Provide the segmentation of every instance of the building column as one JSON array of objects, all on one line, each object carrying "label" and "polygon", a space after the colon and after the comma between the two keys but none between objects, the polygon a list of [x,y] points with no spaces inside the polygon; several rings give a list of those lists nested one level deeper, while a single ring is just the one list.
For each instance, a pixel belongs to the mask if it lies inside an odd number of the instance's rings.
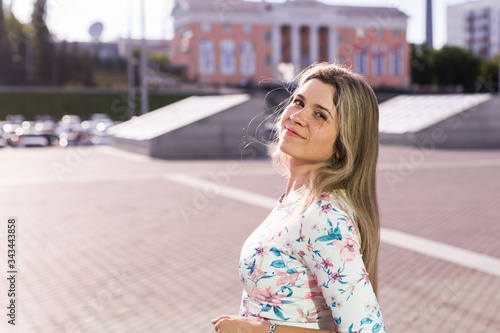
[{"label": "building column", "polygon": [[299,25],[290,25],[291,35],[291,61],[294,66],[295,71],[300,68],[300,42],[299,29]]},{"label": "building column", "polygon": [[310,63],[314,63],[314,62],[318,61],[319,53],[319,45],[318,38],[319,30],[318,26],[313,25],[309,27],[309,59]]},{"label": "building column", "polygon": [[338,59],[338,35],[337,30],[335,27],[329,26],[328,29],[328,61],[332,62]]},{"label": "building column", "polygon": [[279,24],[274,24],[272,28],[272,37],[271,35],[272,43],[272,58],[273,74],[273,78],[278,78],[279,76],[278,65],[281,61],[282,56],[281,53],[282,42],[281,31],[281,25]]}]

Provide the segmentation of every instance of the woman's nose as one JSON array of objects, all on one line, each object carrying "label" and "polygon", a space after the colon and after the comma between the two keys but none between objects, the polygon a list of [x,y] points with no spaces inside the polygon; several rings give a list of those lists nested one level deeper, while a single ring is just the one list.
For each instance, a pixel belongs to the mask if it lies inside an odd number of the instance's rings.
[{"label": "woman's nose", "polygon": [[307,117],[306,113],[304,109],[302,109],[294,113],[290,116],[290,118],[293,122],[298,124],[302,126],[305,126],[307,123]]}]

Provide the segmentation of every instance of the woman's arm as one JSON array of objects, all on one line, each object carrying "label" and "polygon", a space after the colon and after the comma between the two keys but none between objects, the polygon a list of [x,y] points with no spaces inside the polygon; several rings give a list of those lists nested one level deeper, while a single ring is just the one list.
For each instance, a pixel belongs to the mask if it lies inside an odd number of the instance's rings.
[{"label": "woman's arm", "polygon": [[[382,317],[375,294],[368,278],[359,249],[359,238],[354,224],[340,206],[328,201],[320,201],[300,219],[300,227],[293,228],[297,234],[287,235],[296,241],[290,243],[297,260],[304,266],[308,268],[309,273],[308,282],[319,288],[339,332],[369,332],[386,333]],[[215,326],[216,332],[227,333],[268,333],[270,324],[257,321],[253,313],[251,317],[229,316],[222,316],[212,321]],[[278,326],[275,333],[324,333],[331,332],[292,326],[285,318],[282,325]]]},{"label": "woman's arm", "polygon": [[359,249],[359,238],[356,227],[350,216],[339,203],[333,200],[320,200],[313,208],[308,211],[302,219],[300,242],[295,244],[299,255],[314,277],[329,308],[333,318],[340,332],[369,332],[386,333],[382,316],[377,299],[369,279]]},{"label": "woman's arm", "polygon": [[[224,315],[212,320],[216,333],[268,333],[268,332],[272,324],[257,321],[251,318],[231,315]],[[275,330],[274,333],[335,333],[325,330],[320,330],[305,328],[282,325],[278,325]]]}]

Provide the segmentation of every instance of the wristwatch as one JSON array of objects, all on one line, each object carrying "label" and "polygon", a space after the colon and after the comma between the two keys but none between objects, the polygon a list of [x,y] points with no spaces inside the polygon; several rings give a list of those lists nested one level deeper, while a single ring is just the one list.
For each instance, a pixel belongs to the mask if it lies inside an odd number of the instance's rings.
[{"label": "wristwatch", "polygon": [[278,325],[279,324],[272,324],[269,329],[268,332],[269,333],[274,333],[275,330]]}]

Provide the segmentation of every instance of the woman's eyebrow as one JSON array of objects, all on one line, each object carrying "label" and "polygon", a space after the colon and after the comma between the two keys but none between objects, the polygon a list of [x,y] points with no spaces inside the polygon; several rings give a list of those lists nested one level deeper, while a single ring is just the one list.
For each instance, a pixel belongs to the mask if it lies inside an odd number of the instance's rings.
[{"label": "woman's eyebrow", "polygon": [[[314,107],[321,109],[325,111],[333,118],[332,114],[329,112],[331,111],[319,104],[314,104]],[[305,101],[306,99],[303,95],[299,94],[296,95]]]}]

